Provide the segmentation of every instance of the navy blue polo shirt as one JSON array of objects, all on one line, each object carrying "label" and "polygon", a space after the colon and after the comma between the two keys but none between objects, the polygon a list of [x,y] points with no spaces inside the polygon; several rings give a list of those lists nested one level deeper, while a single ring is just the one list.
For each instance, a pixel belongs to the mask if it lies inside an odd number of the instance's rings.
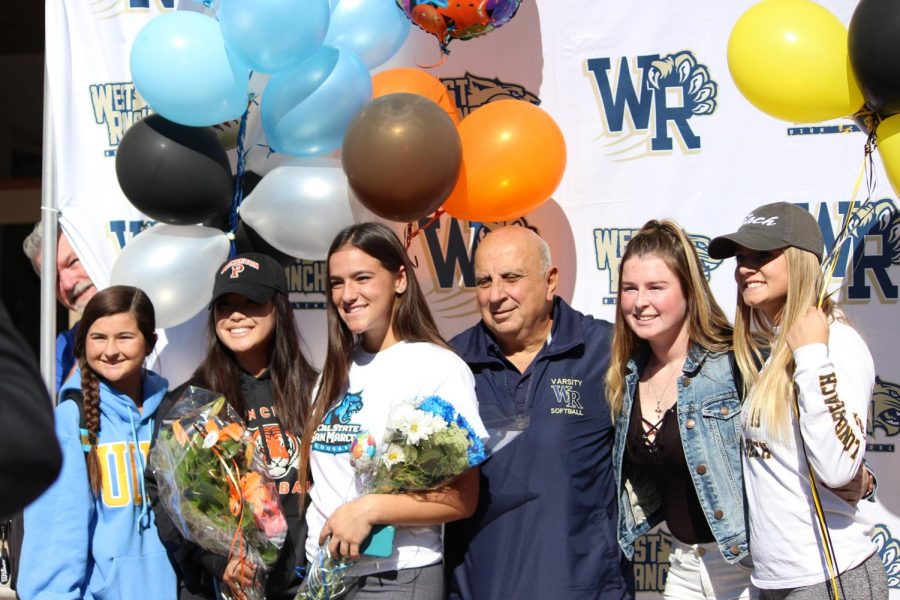
[{"label": "navy blue polo shirt", "polygon": [[554,300],[551,339],[522,374],[506,359],[482,322],[464,332],[451,341],[474,373],[481,417],[488,429],[520,426],[525,430],[482,465],[479,504],[472,518],[446,525],[445,532],[445,562],[450,575],[450,597],[480,600],[515,598],[616,599],[633,598],[633,578],[631,566],[620,553],[616,537],[616,500],[611,456],[615,435],[603,389],[609,358],[613,325],[575,311],[559,297]]}]

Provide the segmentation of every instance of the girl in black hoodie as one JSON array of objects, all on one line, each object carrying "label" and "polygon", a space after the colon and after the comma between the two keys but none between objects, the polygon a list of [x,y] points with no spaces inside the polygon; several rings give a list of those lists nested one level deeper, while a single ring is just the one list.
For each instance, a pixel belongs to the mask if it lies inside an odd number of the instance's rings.
[{"label": "girl in black hoodie", "polygon": [[[289,528],[287,538],[276,563],[267,575],[265,592],[268,600],[293,600],[301,582],[294,569],[305,564],[306,529],[298,477],[301,433],[305,424],[316,373],[303,355],[289,299],[284,269],[273,259],[264,255],[251,253],[238,256],[222,265],[216,275],[208,326],[210,340],[207,355],[189,382],[171,392],[159,408],[162,421],[189,384],[223,393],[255,437],[258,449],[267,462],[269,473],[278,488]],[[253,580],[253,566],[225,556],[216,555],[184,539],[158,500],[155,476],[147,471],[147,487],[157,518],[159,533],[179,576],[179,600],[199,598],[214,600],[219,589],[238,600],[245,599],[243,588]]]}]

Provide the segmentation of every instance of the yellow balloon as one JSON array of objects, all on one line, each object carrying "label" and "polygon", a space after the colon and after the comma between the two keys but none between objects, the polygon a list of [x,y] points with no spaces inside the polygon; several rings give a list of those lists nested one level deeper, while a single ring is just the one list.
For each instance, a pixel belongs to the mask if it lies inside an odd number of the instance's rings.
[{"label": "yellow balloon", "polygon": [[793,122],[816,122],[853,114],[863,106],[864,101],[849,63],[847,30],[837,17],[818,4],[809,0],[765,0],[747,10],[738,20],[731,33],[727,49],[729,70],[739,91],[758,109],[777,118]]},{"label": "yellow balloon", "polygon": [[900,114],[895,114],[883,120],[878,126],[876,131],[877,149],[881,157],[886,173],[895,193],[900,197]]}]

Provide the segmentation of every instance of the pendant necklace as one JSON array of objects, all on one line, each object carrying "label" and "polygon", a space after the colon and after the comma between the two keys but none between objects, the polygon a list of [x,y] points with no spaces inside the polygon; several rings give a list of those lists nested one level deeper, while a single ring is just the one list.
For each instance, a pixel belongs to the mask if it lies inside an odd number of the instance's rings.
[{"label": "pendant necklace", "polygon": [[[676,362],[674,363],[670,363],[670,365],[674,364],[675,366],[671,368],[671,372],[668,379],[664,385],[660,393],[652,386],[650,378],[649,377],[645,383],[647,388],[655,399],[655,412],[657,416],[657,422],[661,420],[664,412],[662,409],[662,398],[674,378],[675,373],[680,371],[677,366],[679,364]],[[680,360],[683,364],[683,359]]]}]

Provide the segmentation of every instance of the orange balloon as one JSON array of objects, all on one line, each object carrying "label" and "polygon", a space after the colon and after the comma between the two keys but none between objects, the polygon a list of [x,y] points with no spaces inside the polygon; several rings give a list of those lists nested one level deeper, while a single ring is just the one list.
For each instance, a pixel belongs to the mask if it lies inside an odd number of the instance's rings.
[{"label": "orange balloon", "polygon": [[420,70],[412,68],[395,68],[378,73],[372,77],[373,91],[373,99],[393,93],[409,93],[419,95],[427,98],[438,104],[450,117],[454,124],[459,124],[460,120],[459,113],[455,104],[446,87],[439,79]]},{"label": "orange balloon", "polygon": [[563,134],[553,119],[543,110],[529,102],[518,100],[499,100],[485,105],[470,113],[458,126],[462,146],[463,162],[456,186],[442,208],[457,219],[486,222],[508,221],[529,213],[551,197],[562,179],[566,162],[566,149]]}]

